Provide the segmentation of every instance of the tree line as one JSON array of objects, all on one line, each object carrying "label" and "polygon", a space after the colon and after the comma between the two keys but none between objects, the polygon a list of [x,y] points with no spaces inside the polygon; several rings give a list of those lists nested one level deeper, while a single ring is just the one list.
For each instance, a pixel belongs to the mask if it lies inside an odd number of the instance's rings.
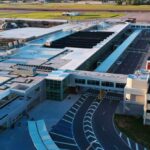
[{"label": "tree line", "polygon": [[137,5],[150,4],[150,0],[115,0],[115,2],[119,5],[121,5],[125,3],[125,4],[130,5]]}]

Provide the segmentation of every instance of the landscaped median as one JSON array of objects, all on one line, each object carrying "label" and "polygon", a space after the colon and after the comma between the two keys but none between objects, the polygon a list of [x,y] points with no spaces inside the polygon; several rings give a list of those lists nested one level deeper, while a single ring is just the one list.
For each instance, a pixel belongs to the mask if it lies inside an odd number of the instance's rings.
[{"label": "landscaped median", "polygon": [[144,145],[145,146],[150,149],[150,126],[143,125],[143,121],[142,117],[127,116],[123,115],[115,115],[115,123],[118,129],[122,132],[127,136],[132,139],[138,143],[140,143]]}]

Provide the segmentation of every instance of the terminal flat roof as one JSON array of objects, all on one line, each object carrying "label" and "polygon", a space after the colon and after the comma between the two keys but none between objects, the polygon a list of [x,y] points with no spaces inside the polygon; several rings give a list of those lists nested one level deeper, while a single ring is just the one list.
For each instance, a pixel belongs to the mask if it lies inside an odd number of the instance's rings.
[{"label": "terminal flat roof", "polygon": [[63,28],[68,27],[71,25],[69,24],[63,24],[61,25],[60,25],[48,28],[41,28],[33,27],[19,28],[8,30],[0,32],[0,38],[11,39],[25,39],[38,37],[42,36],[46,34],[52,33],[60,30],[63,30]]},{"label": "terminal flat roof", "polygon": [[9,80],[10,78],[11,77],[0,76],[0,85]]},{"label": "terminal flat roof", "polygon": [[0,91],[0,100],[9,95],[10,94],[10,90],[8,89],[6,90],[4,90]]},{"label": "terminal flat roof", "polygon": [[[78,69],[78,67],[79,67],[88,59],[98,51],[106,44],[116,36],[124,29],[130,24],[127,23],[125,23],[123,24],[118,25],[117,23],[117,27],[119,27],[117,31],[114,30],[110,31],[115,33],[111,35],[106,39],[102,41],[98,44],[92,48],[80,48],[66,47],[65,49],[70,51],[69,53],[61,57],[61,59],[65,60],[69,60],[68,63],[67,63],[59,68],[60,69],[65,69],[63,70],[67,69],[72,70]],[[113,25],[113,28],[115,28],[114,26],[116,25]],[[105,31],[104,29],[103,31]]]},{"label": "terminal flat roof", "polygon": [[65,79],[68,75],[69,77],[69,73],[63,70],[56,70],[54,71],[53,71],[47,75],[49,76],[46,77],[46,79],[58,80],[62,80]]},{"label": "terminal flat roof", "polygon": [[105,61],[100,64],[101,65],[97,67],[95,71],[100,72],[107,72],[110,68],[121,55],[128,47],[135,39],[141,32],[143,30],[135,30],[123,43],[119,46],[118,47],[109,57],[107,57]]},{"label": "terminal flat roof", "polygon": [[16,111],[17,113],[18,109],[15,108],[20,108],[20,110],[23,108],[25,108],[28,102],[25,100],[20,100],[19,96],[15,101],[12,101],[12,102],[1,109],[0,110],[0,118],[4,117],[5,116],[15,112]]}]

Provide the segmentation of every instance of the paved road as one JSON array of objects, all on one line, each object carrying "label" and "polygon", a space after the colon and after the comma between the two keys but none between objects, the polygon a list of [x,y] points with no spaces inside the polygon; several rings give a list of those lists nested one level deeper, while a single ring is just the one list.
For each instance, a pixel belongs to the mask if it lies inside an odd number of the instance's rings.
[{"label": "paved road", "polygon": [[113,116],[116,109],[119,103],[119,101],[111,101],[107,99],[104,99],[99,106],[94,115],[93,119],[93,123],[94,131],[97,137],[101,143],[105,150],[130,150],[130,149],[119,136],[116,131],[113,124]]},{"label": "paved road", "polygon": [[86,150],[87,148],[88,146],[89,148],[89,144],[84,134],[83,127],[83,119],[86,112],[89,106],[90,106],[94,99],[94,96],[89,96],[86,101],[80,108],[77,113],[75,117],[73,127],[74,137],[77,143],[81,150]]}]

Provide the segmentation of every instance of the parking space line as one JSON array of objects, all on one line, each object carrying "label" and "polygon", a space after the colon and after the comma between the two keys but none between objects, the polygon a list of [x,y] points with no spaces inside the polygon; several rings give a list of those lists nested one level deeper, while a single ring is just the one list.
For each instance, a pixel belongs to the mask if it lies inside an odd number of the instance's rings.
[{"label": "parking space line", "polygon": [[75,113],[70,110],[68,112],[72,114],[73,115],[75,115]]},{"label": "parking space line", "polygon": [[70,137],[63,135],[53,132],[49,132],[52,134],[56,134],[55,135],[59,136],[70,139],[74,141],[74,139]]},{"label": "parking space line", "polygon": [[78,109],[74,107],[70,108],[76,111],[78,110]]},{"label": "parking space line", "polygon": [[67,120],[63,118],[62,120],[68,123],[72,124],[72,121]]},{"label": "parking space line", "polygon": [[53,141],[57,143],[64,144],[73,146],[77,146],[77,144],[67,143],[65,142],[55,141]]},{"label": "parking space line", "polygon": [[65,116],[71,119],[73,119],[73,117],[72,117],[67,114],[65,114]]},{"label": "parking space line", "polygon": [[80,105],[76,104],[75,105],[75,106],[80,107]]},{"label": "parking space line", "polygon": [[81,96],[83,97],[79,98],[84,100],[88,97],[84,96]]},{"label": "parking space line", "polygon": [[81,101],[76,102],[80,104],[80,105],[84,103]]}]

